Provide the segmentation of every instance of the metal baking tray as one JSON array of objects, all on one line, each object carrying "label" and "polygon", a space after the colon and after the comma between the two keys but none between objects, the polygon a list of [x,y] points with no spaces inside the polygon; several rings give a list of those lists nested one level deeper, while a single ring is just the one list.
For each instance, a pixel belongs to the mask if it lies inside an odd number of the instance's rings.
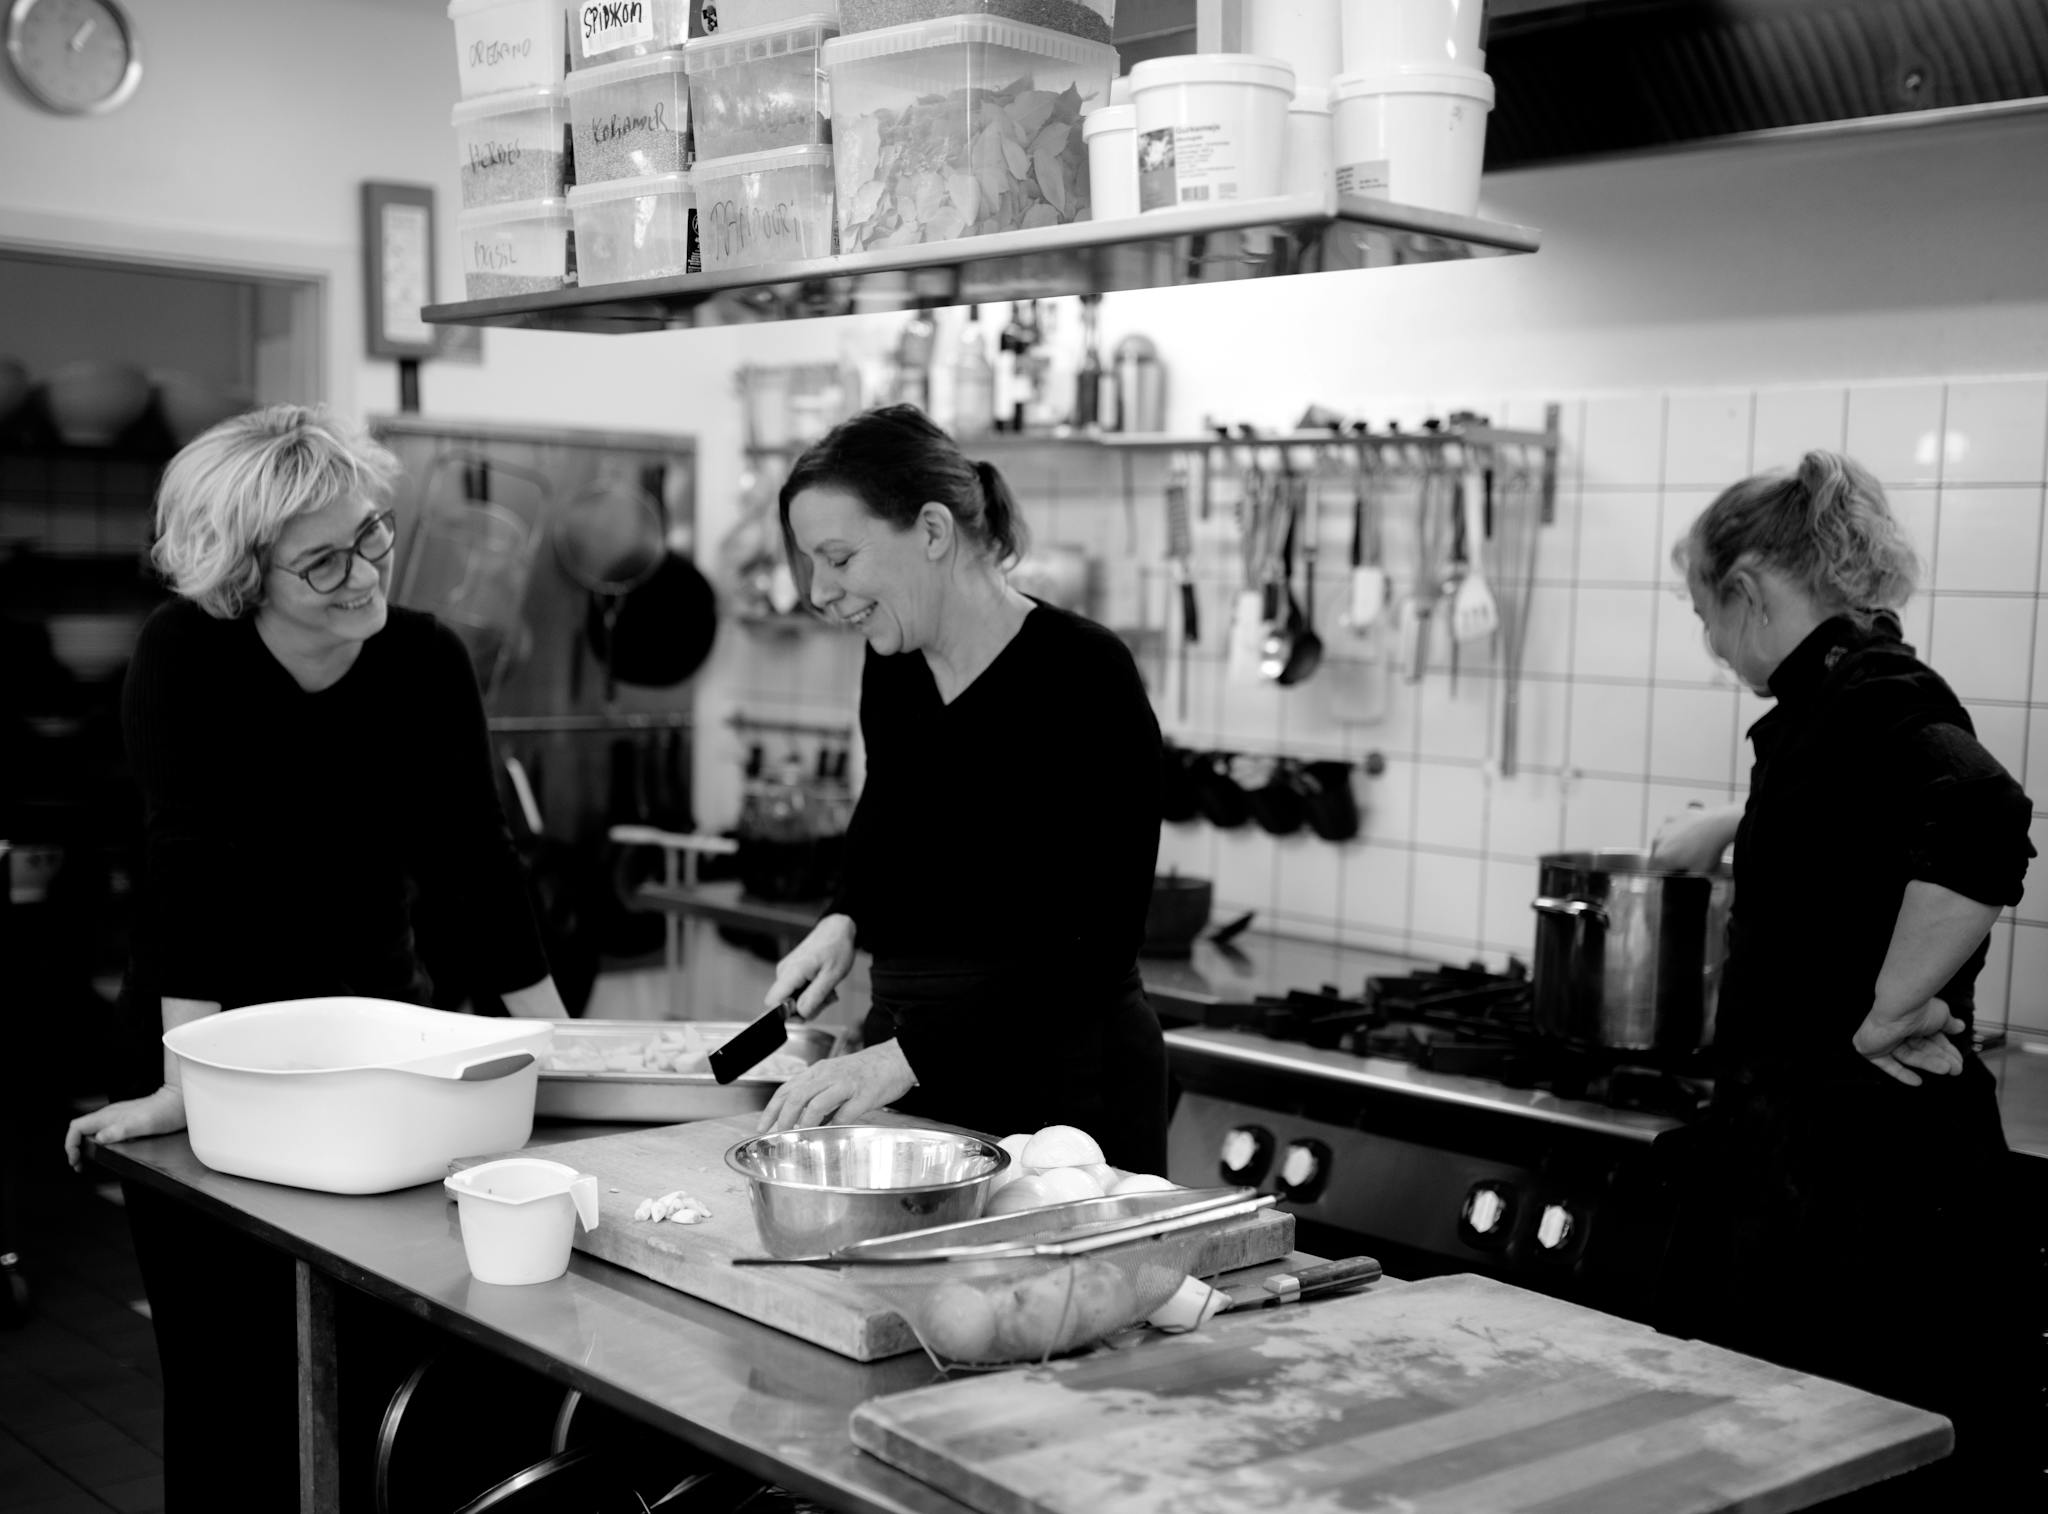
[{"label": "metal baking tray", "polygon": [[[557,1023],[553,1046],[540,1071],[535,1113],[549,1117],[629,1123],[673,1123],[753,1112],[764,1108],[782,1079],[754,1069],[728,1085],[718,1086],[702,1056],[744,1028],[748,1021],[577,1020]],[[629,1061],[635,1051],[654,1047],[657,1042],[675,1046],[688,1058],[685,1071],[615,1066],[599,1069],[572,1065],[581,1056],[598,1056],[615,1063]],[[783,1053],[811,1063],[834,1053],[843,1032],[833,1027],[792,1026]]]}]

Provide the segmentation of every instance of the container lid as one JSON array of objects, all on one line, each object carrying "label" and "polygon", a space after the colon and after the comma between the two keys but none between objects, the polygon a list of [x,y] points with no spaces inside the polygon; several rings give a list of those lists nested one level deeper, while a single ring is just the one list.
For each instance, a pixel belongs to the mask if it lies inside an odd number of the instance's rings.
[{"label": "container lid", "polygon": [[1103,133],[1126,130],[1135,131],[1136,123],[1136,106],[1129,104],[1113,104],[1100,107],[1082,116],[1082,136],[1085,141]]},{"label": "container lid", "polygon": [[1416,72],[1387,70],[1339,75],[1331,81],[1330,92],[1333,104],[1366,96],[1404,94],[1453,94],[1478,99],[1491,108],[1495,101],[1495,87],[1491,77],[1476,69],[1465,69],[1447,65],[1434,65],[1426,72]]},{"label": "container lid", "polygon": [[973,12],[843,36],[827,42],[823,50],[826,67],[960,44],[997,45],[1067,63],[1097,67],[1114,77],[1120,63],[1115,45],[1092,42],[1064,32]]},{"label": "container lid", "polygon": [[452,19],[518,2],[515,0],[449,0],[446,10],[447,16]]},{"label": "container lid", "polygon": [[551,197],[540,199],[506,202],[459,210],[457,214],[457,226],[486,226],[538,220],[569,220],[568,202],[564,199]]},{"label": "container lid", "polygon": [[801,144],[764,151],[713,159],[699,159],[691,171],[696,182],[792,167],[813,166],[831,167],[833,160],[830,144]]},{"label": "container lid", "polygon": [[684,48],[687,72],[695,74],[757,59],[817,48],[840,32],[836,12],[817,12],[739,31],[722,31],[688,41]]},{"label": "container lid", "polygon": [[1296,76],[1293,67],[1281,59],[1250,54],[1206,53],[1153,58],[1138,63],[1131,71],[1131,88],[1134,95],[1156,86],[1187,84],[1246,84],[1282,89],[1291,96],[1295,90]]},{"label": "container lid", "polygon": [[1310,112],[1327,114],[1332,110],[1331,92],[1326,86],[1301,85],[1296,88],[1289,111]]},{"label": "container lid", "polygon": [[451,110],[451,124],[458,125],[480,119],[544,110],[566,108],[566,94],[559,86],[535,86],[484,95],[458,101]]},{"label": "container lid", "polygon": [[687,70],[682,49],[667,49],[625,59],[618,62],[577,69],[568,74],[564,82],[567,92],[572,96],[590,89],[620,84],[640,78],[664,74],[680,74]]},{"label": "container lid", "polygon": [[568,205],[573,208],[582,208],[594,204],[652,195],[677,195],[694,200],[690,171],[675,171],[650,175],[624,177],[573,186],[567,192]]}]

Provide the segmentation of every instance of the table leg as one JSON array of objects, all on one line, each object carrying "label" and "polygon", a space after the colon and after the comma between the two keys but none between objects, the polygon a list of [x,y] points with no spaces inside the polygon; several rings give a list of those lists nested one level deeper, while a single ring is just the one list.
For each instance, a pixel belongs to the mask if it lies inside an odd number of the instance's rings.
[{"label": "table leg", "polygon": [[335,1514],[340,1509],[341,1423],[336,1356],[335,1284],[306,1260],[295,1261],[299,1405],[298,1428],[301,1514]]}]

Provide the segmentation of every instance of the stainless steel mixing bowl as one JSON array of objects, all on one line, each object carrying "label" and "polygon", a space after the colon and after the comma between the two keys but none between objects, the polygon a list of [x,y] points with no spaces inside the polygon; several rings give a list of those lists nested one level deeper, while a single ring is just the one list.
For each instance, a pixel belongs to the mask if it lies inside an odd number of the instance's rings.
[{"label": "stainless steel mixing bowl", "polygon": [[825,1254],[852,1242],[980,1217],[995,1177],[1010,1164],[1010,1155],[998,1145],[974,1136],[932,1129],[850,1125],[793,1129],[740,1142],[726,1151],[727,1166],[748,1180],[759,1237],[770,1255],[789,1257]]}]

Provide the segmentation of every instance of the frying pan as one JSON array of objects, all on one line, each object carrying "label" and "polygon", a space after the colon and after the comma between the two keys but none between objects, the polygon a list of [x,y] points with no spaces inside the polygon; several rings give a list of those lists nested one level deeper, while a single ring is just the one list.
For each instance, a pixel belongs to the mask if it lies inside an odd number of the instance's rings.
[{"label": "frying pan", "polygon": [[593,598],[586,620],[586,638],[617,680],[644,687],[667,687],[685,682],[709,656],[717,630],[717,600],[712,586],[687,554],[677,549],[677,534],[666,517],[666,465],[655,464],[642,471],[641,488],[658,510],[663,539],[662,557],[647,579],[626,593],[611,624],[605,621],[600,600]]}]

